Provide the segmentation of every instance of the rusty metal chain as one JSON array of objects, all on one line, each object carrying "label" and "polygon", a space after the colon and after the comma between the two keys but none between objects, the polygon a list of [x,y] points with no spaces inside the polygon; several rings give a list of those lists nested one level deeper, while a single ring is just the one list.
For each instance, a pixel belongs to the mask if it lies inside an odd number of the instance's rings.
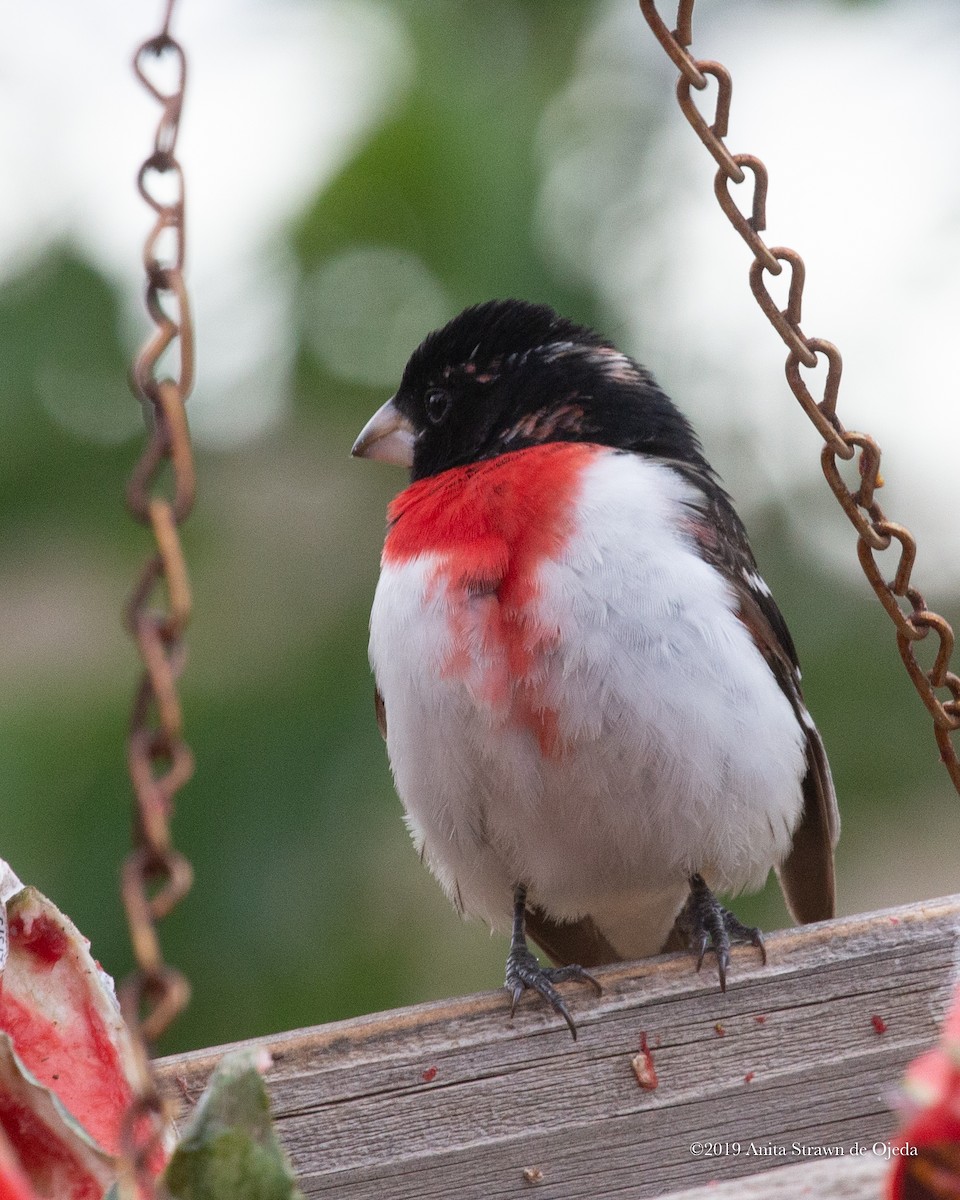
[{"label": "rusty metal chain", "polygon": [[[911,582],[917,542],[906,527],[888,520],[875,497],[882,484],[880,447],[869,435],[846,431],[835,411],[842,368],[841,354],[831,342],[804,334],[800,324],[805,268],[799,253],[783,246],[768,247],[763,238],[768,177],[764,164],[752,154],[732,154],[725,143],[732,93],[731,75],[720,62],[695,59],[691,53],[694,0],[679,0],[675,30],[670,31],[657,11],[655,0],[638,0],[641,11],[657,40],[680,72],[676,89],[679,108],[718,165],[714,192],[722,210],[755,256],[748,275],[754,298],[787,347],[786,376],[792,392],[825,441],[820,461],[827,481],[858,535],[857,547],[860,564],[877,597],[895,625],[898,650],[912,682],[933,719],[935,737],[941,758],[956,789],[960,793],[960,761],[951,735],[960,727],[960,677],[950,669],[955,635],[946,619],[929,609],[921,593]],[[765,275],[779,276],[787,265],[790,271],[787,306],[780,310],[768,291]],[[711,78],[716,82],[717,94],[712,123],[707,121],[693,101],[691,90],[705,91]],[[814,368],[825,361],[827,372],[821,399],[815,400],[801,374],[801,367]],[[939,642],[932,667],[925,669],[916,658],[915,646],[933,631]],[[896,542],[900,548],[894,579],[887,581],[876,558]],[[744,184],[748,172],[753,182],[748,217],[733,198],[731,187]],[[838,459],[849,461],[857,456],[857,486],[849,487],[841,475]]]},{"label": "rusty metal chain", "polygon": [[[127,748],[128,767],[135,798],[133,849],[123,865],[121,887],[137,969],[120,987],[123,1014],[134,1036],[139,1068],[137,1093],[124,1122],[122,1180],[128,1195],[154,1196],[153,1170],[168,1116],[150,1065],[150,1047],[188,1003],[190,987],[182,973],[164,962],[156,926],[184,896],[192,884],[192,867],[172,843],[170,824],[176,794],[193,773],[193,757],[185,741],[177,684],[185,659],[182,637],[191,610],[191,595],[178,529],[192,507],[196,480],[184,404],[192,386],[194,366],[192,323],[183,273],[185,246],[183,173],[175,154],[186,79],[186,57],[169,30],[175,0],[167,0],[161,30],[138,47],[132,63],[138,79],[162,108],[153,147],[136,177],[139,192],[156,216],[145,242],[146,307],[155,328],[133,362],[132,386],[145,411],[148,427],[147,444],[127,483],[127,505],[134,518],[151,529],[156,548],[140,572],[126,609],[126,622],[140,654],[144,670],[134,699]],[[172,377],[160,363],[175,354],[179,360]],[[173,82],[165,86],[156,81],[172,72]]]}]

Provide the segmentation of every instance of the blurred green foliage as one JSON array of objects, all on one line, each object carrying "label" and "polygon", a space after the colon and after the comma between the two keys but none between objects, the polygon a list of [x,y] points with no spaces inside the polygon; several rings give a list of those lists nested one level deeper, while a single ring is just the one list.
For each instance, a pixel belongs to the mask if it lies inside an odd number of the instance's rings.
[{"label": "blurred green foliage", "polygon": [[[350,442],[383,393],[333,378],[299,331],[293,409],[281,428],[231,453],[199,452],[199,504],[184,533],[197,605],[182,692],[197,775],[181,795],[174,836],[196,866],[196,889],[162,928],[166,953],[194,982],[194,1000],[161,1049],[208,1045],[500,983],[505,947],[477,926],[460,924],[409,848],[374,717],[365,635],[386,501],[402,484],[400,474],[347,460]],[[37,384],[90,376],[122,386],[127,368],[112,289],[93,267],[55,246],[40,266],[0,288],[0,533],[2,537],[5,685],[0,702],[0,853],[75,918],[108,970],[122,976],[131,964],[115,882],[129,834],[123,738],[137,664],[121,629],[121,605],[149,543],[122,508],[123,484],[138,449],[121,417],[114,445],[83,440],[47,414]],[[542,0],[481,5],[452,0],[397,0],[417,55],[415,80],[406,97],[285,234],[307,285],[312,269],[353,244],[388,244],[413,252],[438,276],[454,306],[511,293],[545,301],[586,322],[599,320],[596,296],[556,276],[537,249],[535,130],[545,106],[566,81],[591,4]],[[941,831],[956,813],[923,711],[900,668],[888,622],[863,585],[843,583],[797,550],[779,501],[752,523],[757,555],[796,635],[810,701],[831,752],[846,824],[839,865],[842,908],[917,898],[941,886],[944,875]],[[772,927],[786,920],[773,887],[737,910]],[[806,509],[812,521],[837,520],[824,490],[781,500]],[[899,819],[904,802],[912,804],[909,830]]]}]

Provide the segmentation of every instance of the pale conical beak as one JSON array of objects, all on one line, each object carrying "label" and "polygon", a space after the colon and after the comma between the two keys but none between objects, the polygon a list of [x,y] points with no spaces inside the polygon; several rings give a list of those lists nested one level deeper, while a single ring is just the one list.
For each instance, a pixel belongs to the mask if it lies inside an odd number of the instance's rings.
[{"label": "pale conical beak", "polygon": [[351,455],[408,467],[413,466],[414,432],[408,420],[399,411],[391,398],[370,418],[353,445]]}]

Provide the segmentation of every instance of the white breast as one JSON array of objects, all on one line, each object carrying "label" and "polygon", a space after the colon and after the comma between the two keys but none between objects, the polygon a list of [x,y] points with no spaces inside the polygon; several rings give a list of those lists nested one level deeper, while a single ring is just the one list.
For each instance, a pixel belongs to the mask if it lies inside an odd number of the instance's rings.
[{"label": "white breast", "polygon": [[[370,656],[387,711],[389,756],[414,840],[447,892],[461,909],[501,928],[509,922],[513,886],[526,882],[531,900],[557,919],[589,915],[624,957],[658,950],[697,870],[722,892],[757,886],[785,855],[800,812],[804,757],[803,734],[786,699],[734,610],[733,593],[714,569],[700,559],[669,515],[693,490],[670,469],[637,456],[603,452],[587,469],[579,505],[580,523],[558,560],[542,562],[536,596],[525,615],[537,651],[524,679],[517,680],[486,633],[495,596],[457,597],[437,575],[434,555],[383,568],[371,616]],[[531,700],[549,717],[551,744],[529,718]]]}]

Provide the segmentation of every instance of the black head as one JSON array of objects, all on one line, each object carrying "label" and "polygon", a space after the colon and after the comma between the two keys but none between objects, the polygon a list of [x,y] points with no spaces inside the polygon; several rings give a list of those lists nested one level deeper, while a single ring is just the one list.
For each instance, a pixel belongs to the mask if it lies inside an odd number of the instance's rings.
[{"label": "black head", "polygon": [[595,332],[563,318],[548,307],[515,300],[497,300],[466,309],[445,326],[427,336],[408,361],[398,391],[367,424],[354,446],[353,454],[410,465],[413,480],[527,446],[554,441],[585,441],[677,460],[710,472],[690,425],[644,369]]}]

